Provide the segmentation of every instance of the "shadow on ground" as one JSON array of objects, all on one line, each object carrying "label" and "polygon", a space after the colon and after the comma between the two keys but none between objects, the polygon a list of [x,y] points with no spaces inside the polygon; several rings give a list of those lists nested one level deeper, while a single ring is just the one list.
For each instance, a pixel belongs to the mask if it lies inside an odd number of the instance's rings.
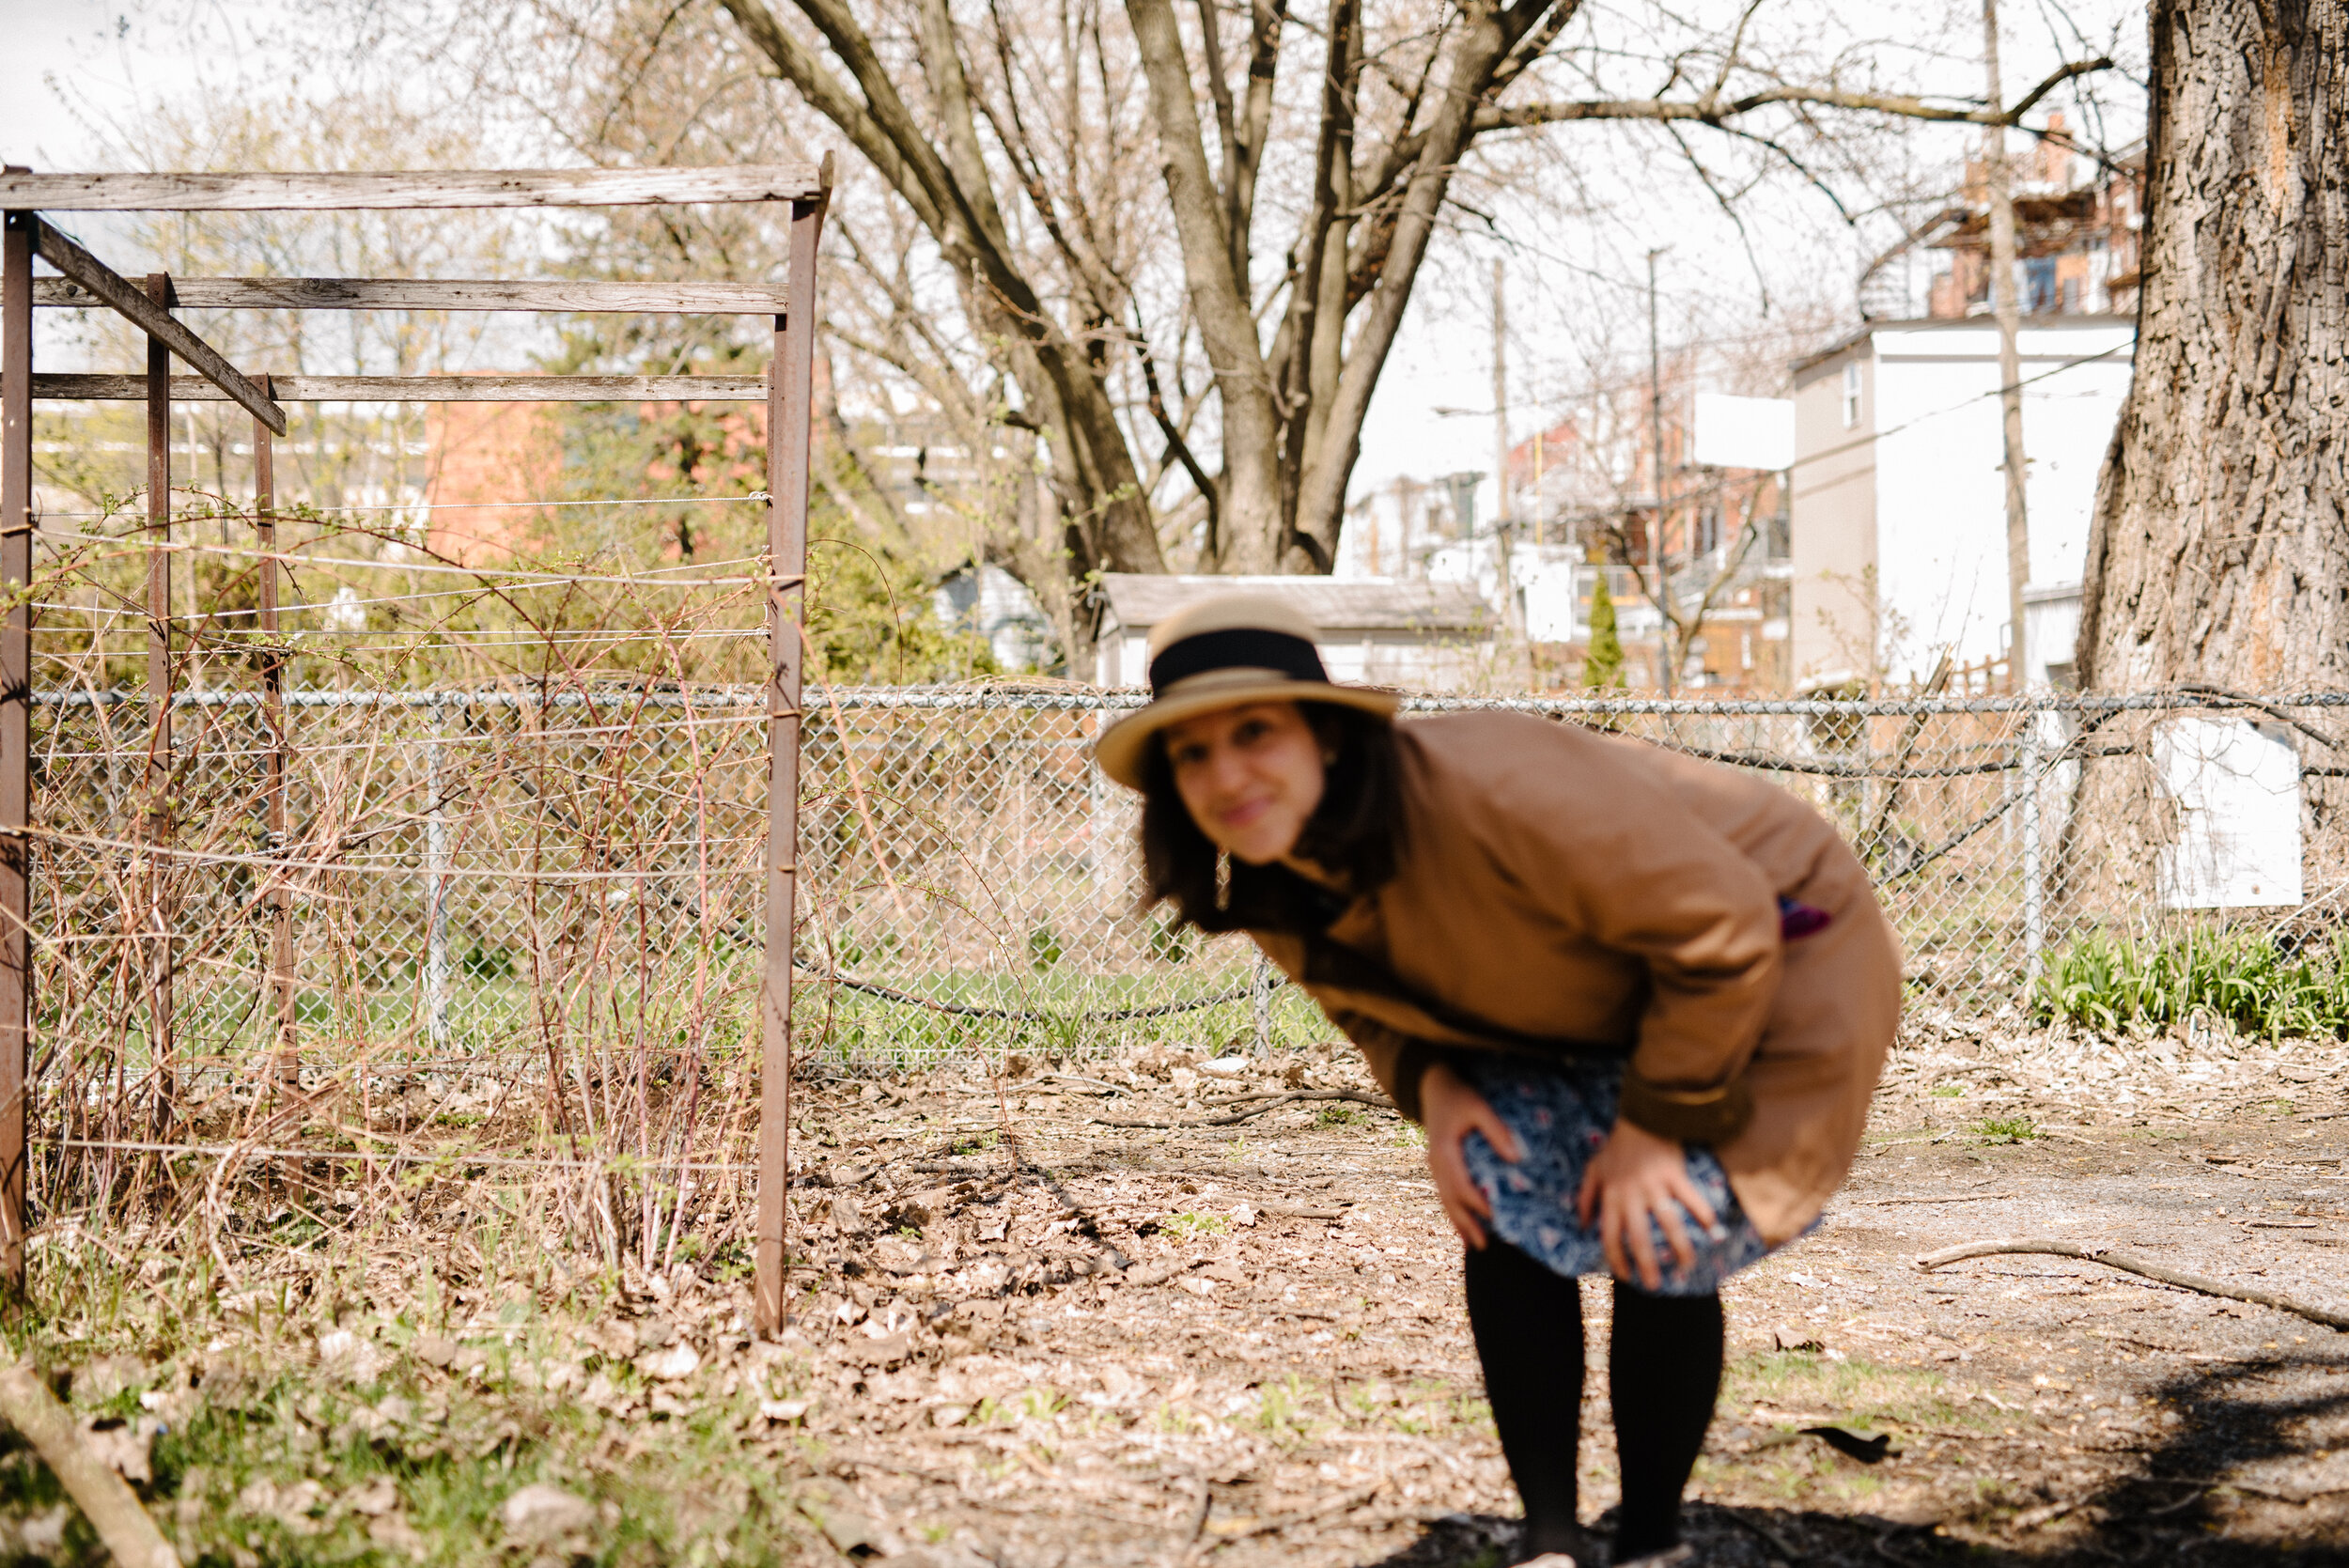
[{"label": "shadow on ground", "polygon": [[[1704,1568],[1762,1568],[1767,1564],[2015,1565],[2057,1568],[2111,1563],[2283,1564],[2349,1563],[2349,1367],[2329,1358],[2281,1357],[2200,1371],[2163,1385],[2164,1404],[2182,1418],[2171,1436],[2137,1452],[2124,1473],[2079,1474],[2072,1490],[2057,1469],[2015,1479],[1951,1473],[1940,1490],[1948,1513],[1937,1525],[1783,1507],[1696,1503],[1688,1508],[1687,1535]],[[1489,1515],[1455,1515],[1429,1525],[1417,1541],[1375,1563],[1374,1568],[1493,1568],[1514,1560],[1515,1521]]]}]

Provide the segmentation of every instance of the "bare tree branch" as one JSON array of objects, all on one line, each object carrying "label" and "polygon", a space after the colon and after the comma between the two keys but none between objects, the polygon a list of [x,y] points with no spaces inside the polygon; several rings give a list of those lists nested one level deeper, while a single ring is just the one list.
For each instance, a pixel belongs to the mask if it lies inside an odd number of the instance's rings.
[{"label": "bare tree branch", "polygon": [[2012,126],[2052,89],[2072,78],[2112,68],[2112,60],[2102,56],[2063,65],[2010,109],[1965,108],[1933,103],[1920,97],[1789,85],[1771,87],[1726,101],[1710,94],[1692,101],[1661,99],[1566,101],[1488,107],[1478,114],[1476,127],[1479,132],[1588,120],[1682,121],[1715,126],[1771,105],[1795,104],[1880,114],[1927,122]]}]

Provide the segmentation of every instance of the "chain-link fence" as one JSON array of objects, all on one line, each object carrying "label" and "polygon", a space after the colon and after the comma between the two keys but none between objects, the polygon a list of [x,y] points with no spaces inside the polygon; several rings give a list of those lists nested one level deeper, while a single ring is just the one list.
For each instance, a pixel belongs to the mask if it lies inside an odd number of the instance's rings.
[{"label": "chain-link fence", "polygon": [[[254,692],[182,692],[172,705],[172,833],[159,840],[146,815],[153,708],[142,699],[70,693],[45,702],[37,740],[39,1029],[50,1070],[133,1077],[170,1057],[249,1072],[272,1052],[394,1067],[514,1053],[585,1081],[734,1059],[754,1030],[768,823],[763,698],[755,689],[642,682],[601,689],[300,692],[287,698],[282,738]],[[2080,936],[2217,919],[2323,921],[2340,865],[2333,698],[2144,697],[1707,704],[1527,699],[1503,705],[1619,732],[1769,777],[1828,813],[1865,858],[1905,941],[1914,996],[1985,1012],[2022,998],[2033,975]],[[963,1049],[1067,1051],[1153,1039],[1215,1047],[1325,1029],[1301,995],[1272,985],[1241,939],[1201,939],[1140,908],[1134,800],[1090,767],[1090,742],[1136,696],[1069,691],[872,689],[811,695],[801,793],[798,1032],[806,1048],[846,1058],[917,1060]],[[266,831],[271,758],[286,759],[288,831]],[[1590,810],[1638,812],[1639,801],[1591,801]]]},{"label": "chain-link fence", "polygon": [[[2034,978],[2086,934],[2139,936],[2210,923],[2323,920],[2342,867],[2335,797],[2346,759],[2336,749],[2329,695],[2265,699],[2210,694],[1847,703],[1416,698],[1413,710],[1501,706],[1624,734],[1768,777],[1828,814],[1864,858],[1904,940],[1914,997],[1977,1014],[2026,1000]],[[1267,988],[1243,939],[1197,940],[1140,909],[1135,800],[1087,766],[1092,737],[1137,697],[1123,693],[848,692],[818,719],[801,851],[815,889],[801,960],[818,979],[824,1012],[806,1025],[848,1053],[914,1053],[951,1046],[1169,1037],[1200,1047],[1323,1028],[1301,997]],[[1626,800],[1591,802],[1591,811],[1639,811]]]}]

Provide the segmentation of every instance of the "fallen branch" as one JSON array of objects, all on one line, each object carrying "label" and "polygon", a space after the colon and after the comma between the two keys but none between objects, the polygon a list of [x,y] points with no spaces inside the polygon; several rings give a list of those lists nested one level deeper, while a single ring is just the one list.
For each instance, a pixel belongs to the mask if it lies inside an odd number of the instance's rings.
[{"label": "fallen branch", "polygon": [[1218,1531],[1220,1538],[1207,1548],[1206,1556],[1225,1546],[1260,1536],[1284,1531],[1361,1505],[1387,1486],[1390,1479],[1382,1476],[1376,1481],[1343,1493],[1333,1498],[1310,1508],[1241,1526],[1234,1520],[1235,1528]]},{"label": "fallen branch", "polygon": [[1314,1089],[1286,1088],[1277,1091],[1256,1091],[1220,1095],[1202,1096],[1202,1103],[1211,1107],[1235,1108],[1256,1101],[1272,1099],[1298,1100],[1330,1100],[1348,1099],[1383,1106],[1390,1103],[1385,1098],[1371,1092],[1353,1089]]},{"label": "fallen branch", "polygon": [[1798,1564],[1805,1560],[1805,1555],[1788,1543],[1776,1531],[1738,1512],[1724,1510],[1718,1515],[1750,1531],[1762,1541],[1778,1560],[1789,1565]]},{"label": "fallen branch", "polygon": [[1870,1200],[1857,1200],[1851,1206],[1878,1206],[1919,1203],[1947,1203],[1969,1202],[2008,1200],[2015,1197],[2015,1192],[1998,1192],[1914,1196],[1897,1196]]},{"label": "fallen branch", "polygon": [[20,1360],[0,1373],[0,1415],[30,1443],[86,1517],[117,1562],[127,1568],[180,1568],[175,1549],[163,1537],[125,1481],[89,1450],[73,1421],[31,1368]]},{"label": "fallen branch", "polygon": [[1114,1120],[1106,1118],[1087,1118],[1095,1125],[1118,1128],[1174,1129],[1191,1127],[1215,1127],[1236,1125],[1293,1103],[1315,1101],[1348,1101],[1392,1111],[1395,1107],[1385,1096],[1362,1091],[1340,1089],[1290,1091],[1270,1095],[1258,1104],[1220,1116],[1175,1122]]},{"label": "fallen branch", "polygon": [[2001,1254],[2034,1254],[2062,1256],[2103,1265],[2188,1291],[2261,1305],[2293,1313],[2341,1331],[2349,1331],[2349,1316],[2256,1287],[2238,1286],[2174,1270],[2127,1254],[2054,1239],[2014,1238],[1969,1243],[1918,1256],[1916,1265],[1926,1272],[1967,1259]]}]

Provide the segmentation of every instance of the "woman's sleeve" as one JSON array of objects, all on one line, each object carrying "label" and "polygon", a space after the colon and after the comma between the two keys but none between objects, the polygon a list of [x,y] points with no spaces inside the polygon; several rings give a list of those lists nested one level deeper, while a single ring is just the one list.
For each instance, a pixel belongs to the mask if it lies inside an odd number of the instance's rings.
[{"label": "woman's sleeve", "polygon": [[1640,960],[1651,980],[1624,1087],[1622,1115],[1653,1132],[1688,1141],[1719,1142],[1743,1128],[1751,1105],[1741,1074],[1758,1043],[1779,984],[1782,948],[1775,891],[1752,862],[1688,806],[1670,782],[1623,756],[1601,753],[1590,769],[1559,770],[1494,800],[1486,836],[1504,874],[1590,941]]}]

